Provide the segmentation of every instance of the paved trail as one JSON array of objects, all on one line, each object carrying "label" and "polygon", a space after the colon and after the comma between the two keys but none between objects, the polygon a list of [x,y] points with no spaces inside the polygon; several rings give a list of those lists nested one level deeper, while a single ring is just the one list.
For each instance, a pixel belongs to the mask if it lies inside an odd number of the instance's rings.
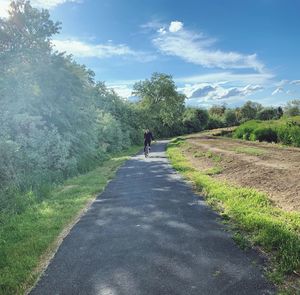
[{"label": "paved trail", "polygon": [[30,295],[64,294],[135,295],[214,294],[273,294],[272,287],[265,281],[260,271],[253,262],[257,257],[244,252],[237,247],[216,214],[198,197],[194,195],[191,189],[169,165],[164,151],[167,142],[161,142],[153,146],[151,158],[147,159],[140,155],[133,158],[120,168],[114,180],[110,182],[106,189],[93,204],[89,210],[74,227],[64,241],[41,279]]}]

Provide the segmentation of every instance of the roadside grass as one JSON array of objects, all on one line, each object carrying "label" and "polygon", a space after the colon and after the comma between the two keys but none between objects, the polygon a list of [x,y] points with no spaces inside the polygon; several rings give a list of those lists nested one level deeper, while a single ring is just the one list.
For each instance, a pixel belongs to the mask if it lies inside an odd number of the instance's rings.
[{"label": "roadside grass", "polygon": [[294,271],[299,272],[300,268],[300,214],[297,212],[287,212],[273,206],[266,195],[253,189],[235,186],[227,182],[215,179],[208,175],[194,168],[192,164],[183,154],[183,148],[186,144],[183,139],[176,141],[175,145],[172,141],[169,145],[167,151],[168,156],[174,168],[182,174],[188,180],[193,182],[197,191],[203,193],[206,197],[208,203],[218,210],[233,223],[238,232],[235,236],[235,240],[244,247],[250,245],[259,247],[270,255],[272,263],[272,269],[270,277],[278,282],[283,283],[284,275],[290,274]]},{"label": "roadside grass", "polygon": [[253,147],[237,147],[232,150],[236,152],[236,153],[240,153],[252,155],[259,156],[266,154],[266,151],[262,149]]},{"label": "roadside grass", "polygon": [[104,189],[108,181],[112,179],[118,167],[131,155],[136,153],[141,147],[133,147],[126,151],[113,156],[99,167],[88,173],[68,180],[51,191],[49,196],[40,202],[33,202],[31,207],[27,209],[21,214],[8,215],[8,214],[0,216],[0,294],[6,295],[13,294],[24,294],[25,290],[33,285],[39,274],[39,265],[43,256],[47,253],[55,250],[55,242],[62,231],[66,226],[74,221],[74,219],[86,206],[90,202]]}]

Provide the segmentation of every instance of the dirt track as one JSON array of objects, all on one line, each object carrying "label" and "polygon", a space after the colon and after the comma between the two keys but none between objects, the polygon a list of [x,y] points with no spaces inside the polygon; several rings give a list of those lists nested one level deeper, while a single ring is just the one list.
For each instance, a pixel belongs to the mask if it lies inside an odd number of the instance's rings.
[{"label": "dirt track", "polygon": [[[293,210],[300,211],[300,148],[291,148],[283,147],[273,144],[235,140],[203,133],[204,134],[193,135],[188,137],[187,141],[189,145],[185,152],[196,168],[203,169],[208,169],[217,165],[222,169],[221,173],[214,175],[214,178],[224,179],[232,183],[240,185],[254,188],[267,193],[271,200],[279,207],[291,211]],[[202,156],[197,156],[197,153],[206,153],[210,151],[215,156],[219,156],[217,164],[212,157]]]}]

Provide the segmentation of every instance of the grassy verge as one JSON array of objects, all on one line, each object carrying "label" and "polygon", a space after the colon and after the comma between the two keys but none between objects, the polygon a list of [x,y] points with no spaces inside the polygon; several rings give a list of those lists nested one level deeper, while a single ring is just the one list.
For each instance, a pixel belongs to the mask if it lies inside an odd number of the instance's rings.
[{"label": "grassy verge", "polygon": [[54,249],[56,240],[62,231],[90,201],[94,199],[97,194],[103,190],[107,183],[114,175],[118,167],[129,157],[126,156],[136,153],[141,147],[134,147],[129,150],[114,156],[96,169],[86,174],[68,180],[62,185],[54,189],[48,198],[40,202],[32,202],[32,206],[21,214],[1,216],[0,221],[0,294],[23,294],[26,289],[34,283],[39,274],[37,268],[41,261],[42,256]]},{"label": "grassy verge", "polygon": [[193,182],[197,190],[201,192],[205,195],[208,202],[220,210],[222,214],[231,220],[240,234],[236,236],[236,240],[241,240],[245,245],[247,240],[251,246],[259,246],[272,257],[273,267],[271,275],[273,281],[278,283],[283,282],[284,275],[300,271],[300,214],[296,212],[286,212],[273,206],[265,194],[259,192],[253,189],[246,188],[235,186],[224,181],[218,180],[194,168],[191,163],[183,154],[184,145],[185,145],[184,139],[180,138],[170,143],[168,147],[167,153],[174,168],[180,172],[187,179]]}]

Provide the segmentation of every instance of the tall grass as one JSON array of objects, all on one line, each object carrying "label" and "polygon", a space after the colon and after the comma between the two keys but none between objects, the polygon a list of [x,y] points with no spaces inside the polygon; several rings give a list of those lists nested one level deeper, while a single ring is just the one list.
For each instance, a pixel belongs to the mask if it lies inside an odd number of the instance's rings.
[{"label": "tall grass", "polygon": [[230,218],[234,223],[247,237],[252,244],[262,247],[266,251],[272,256],[277,274],[281,275],[290,273],[295,270],[300,271],[300,214],[296,212],[286,212],[273,206],[268,199],[266,195],[253,189],[234,186],[224,181],[217,180],[194,168],[191,163],[184,157],[181,145],[183,141],[170,143],[167,152],[173,166],[177,170],[185,176],[188,180],[192,181],[200,192],[204,193],[209,203],[221,205],[224,214]]},{"label": "tall grass", "polygon": [[234,132],[233,137],[236,138],[255,141],[263,141],[279,143],[300,147],[300,116],[293,117],[288,117],[277,120],[262,121],[258,120],[254,120],[246,122],[238,127]]}]

